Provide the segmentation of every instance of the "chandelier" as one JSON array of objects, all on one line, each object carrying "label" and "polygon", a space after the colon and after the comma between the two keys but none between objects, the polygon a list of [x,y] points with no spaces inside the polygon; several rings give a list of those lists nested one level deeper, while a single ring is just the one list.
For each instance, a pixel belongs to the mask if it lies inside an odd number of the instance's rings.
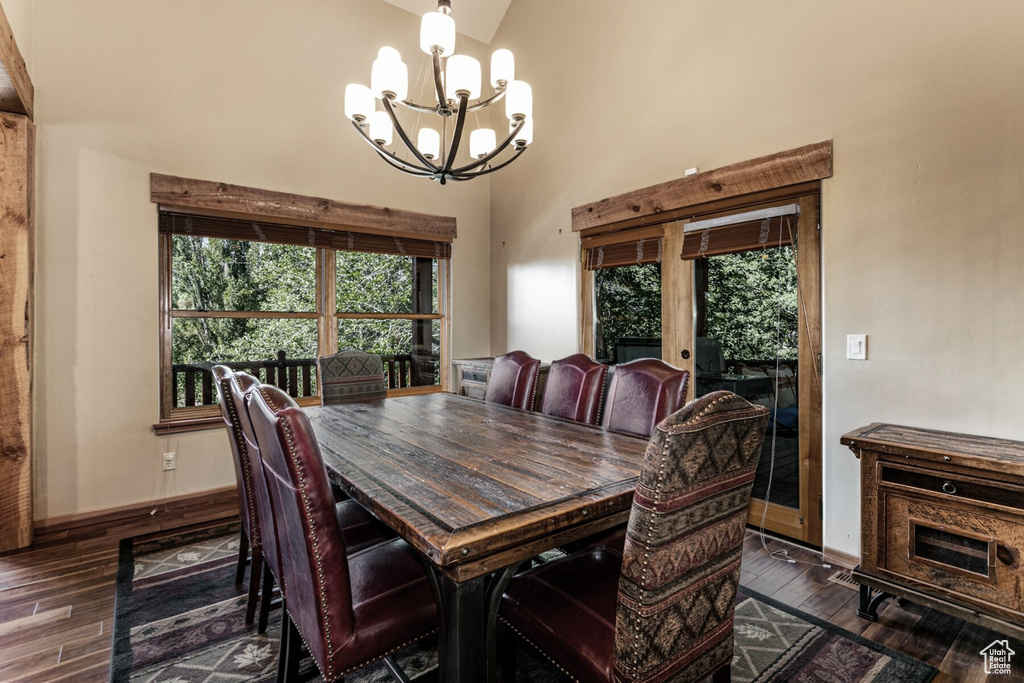
[{"label": "chandelier", "polygon": [[[496,50],[491,56],[490,79],[495,94],[481,100],[481,64],[471,56],[454,54],[456,35],[450,0],[438,0],[438,11],[425,14],[421,21],[420,47],[431,59],[436,103],[420,104],[408,99],[408,70],[398,51],[390,47],[381,47],[372,66],[370,88],[360,84],[347,84],[345,92],[345,114],[382,159],[395,168],[411,175],[430,178],[444,184],[449,180],[464,181],[499,170],[518,158],[533,140],[532,89],[526,82],[514,79],[514,55],[507,49]],[[479,111],[504,99],[510,131],[499,145],[493,128],[477,128],[469,134],[469,162],[455,167],[456,155],[463,146],[467,114]],[[396,104],[416,112],[438,115],[439,127],[420,127],[415,145],[396,115]],[[386,148],[392,146],[395,131],[412,156],[404,159]],[[381,102],[383,110],[376,110],[376,100]]]}]

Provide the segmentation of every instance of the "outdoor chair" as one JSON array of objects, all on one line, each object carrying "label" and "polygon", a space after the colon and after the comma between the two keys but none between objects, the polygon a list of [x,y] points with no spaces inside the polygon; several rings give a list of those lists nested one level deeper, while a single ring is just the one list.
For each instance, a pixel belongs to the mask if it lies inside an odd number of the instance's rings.
[{"label": "outdoor chair", "polygon": [[289,396],[276,388],[264,385],[250,393],[248,409],[268,478],[274,517],[279,531],[284,588],[284,606],[278,680],[297,681],[304,643],[325,682],[339,681],[349,673],[384,658],[393,671],[398,667],[390,655],[437,631],[437,610],[426,572],[416,552],[397,536],[356,551],[348,547],[338,516],[319,446],[308,417]]},{"label": "outdoor chair", "polygon": [[599,544],[517,574],[506,588],[499,609],[501,672],[505,680],[514,680],[515,646],[520,639],[530,643],[574,680],[645,683],[654,681],[697,682],[712,676],[716,683],[728,682],[733,651],[732,629],[748,504],[769,411],[729,392],[719,391],[695,400],[659,424],[651,437],[636,486],[624,549],[620,551]]},{"label": "outdoor chair", "polygon": [[540,366],[540,361],[533,358],[523,351],[513,351],[506,354],[496,357],[487,384],[484,400],[525,410],[532,410],[535,403],[537,383]]}]

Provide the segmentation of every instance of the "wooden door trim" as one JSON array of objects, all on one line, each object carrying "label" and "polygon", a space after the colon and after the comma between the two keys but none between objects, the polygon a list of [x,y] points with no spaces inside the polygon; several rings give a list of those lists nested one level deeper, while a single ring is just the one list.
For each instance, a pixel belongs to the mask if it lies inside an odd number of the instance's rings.
[{"label": "wooden door trim", "polygon": [[[819,214],[821,180],[832,175],[832,141],[829,140],[627,193],[573,209],[572,228],[585,238],[676,221],[676,225],[665,225],[664,254],[662,265],[662,360],[692,372],[688,400],[694,395],[693,315],[670,315],[670,311],[693,311],[693,291],[685,283],[693,279],[692,264],[679,259],[684,219],[710,214],[727,213],[793,198],[801,204],[800,231],[812,239],[801,239],[797,251],[797,280],[816,285],[800,290],[799,330],[801,345],[798,360],[802,376],[798,382],[798,405],[814,407],[800,412],[800,510],[769,503],[753,500],[747,522],[759,525],[762,515],[775,530],[819,547],[822,543],[822,521],[819,515],[822,486],[821,349],[821,284]],[[583,353],[594,355],[594,273],[585,269],[580,261],[580,336]],[[684,351],[690,351],[690,358],[683,359]]]},{"label": "wooden door trim", "polygon": [[739,197],[828,178],[832,176],[832,140],[827,140],[644,188],[576,207],[572,211],[572,228],[574,232],[595,228],[617,228],[660,223],[685,217],[690,207],[729,198]]},{"label": "wooden door trim", "polygon": [[0,392],[0,441],[4,445],[0,456],[0,553],[28,546],[33,538],[33,447],[32,441],[34,262],[35,245],[34,211],[35,145],[35,125],[27,116],[0,112],[0,168],[3,178],[0,188],[0,253],[3,259],[3,276],[0,280]]},{"label": "wooden door trim", "polygon": [[801,197],[796,250],[798,297],[798,333],[801,342],[798,346],[798,405],[803,407],[799,414],[800,508],[809,519],[806,525],[807,535],[801,539],[817,547],[822,546],[822,521],[819,516],[822,491],[822,412],[821,295],[819,208],[819,195]]}]

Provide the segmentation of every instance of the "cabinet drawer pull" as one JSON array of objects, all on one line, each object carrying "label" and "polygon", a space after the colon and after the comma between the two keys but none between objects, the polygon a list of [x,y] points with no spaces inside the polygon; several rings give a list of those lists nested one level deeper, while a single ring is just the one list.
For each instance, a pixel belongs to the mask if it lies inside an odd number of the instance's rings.
[{"label": "cabinet drawer pull", "polygon": [[957,492],[957,488],[953,483],[949,481],[945,481],[942,486],[942,490],[946,493],[952,495]]}]

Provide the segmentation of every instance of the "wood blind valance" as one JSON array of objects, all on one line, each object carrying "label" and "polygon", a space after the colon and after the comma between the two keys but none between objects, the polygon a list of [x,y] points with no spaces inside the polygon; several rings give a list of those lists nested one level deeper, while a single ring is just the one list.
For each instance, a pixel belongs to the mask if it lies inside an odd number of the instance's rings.
[{"label": "wood blind valance", "polygon": [[605,245],[586,247],[584,251],[584,268],[588,270],[637,265],[662,262],[663,253],[663,242],[661,237],[650,238],[633,240]]},{"label": "wood blind valance", "polygon": [[757,221],[688,232],[685,233],[681,258],[687,260],[735,253],[762,248],[788,246],[794,243],[797,227],[797,216],[782,216],[769,219],[766,226],[764,221]]},{"label": "wood blind valance", "polygon": [[341,250],[441,259],[451,259],[451,243],[446,241],[424,240],[332,229],[285,225],[254,220],[244,220],[161,211],[159,217],[159,233],[166,234],[265,242]]}]

